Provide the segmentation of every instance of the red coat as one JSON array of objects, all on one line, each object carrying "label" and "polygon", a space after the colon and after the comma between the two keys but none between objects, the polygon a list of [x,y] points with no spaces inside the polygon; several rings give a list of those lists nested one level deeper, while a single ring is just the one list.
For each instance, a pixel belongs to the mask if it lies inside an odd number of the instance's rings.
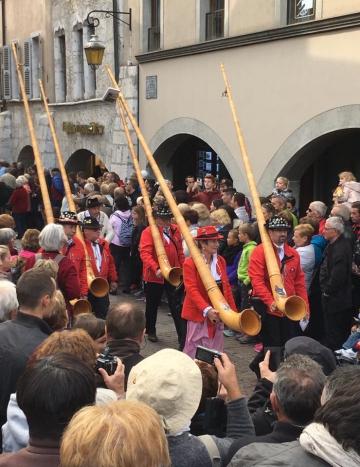
[{"label": "red coat", "polygon": [[222,197],[222,196],[221,192],[217,189],[215,188],[211,191],[204,191],[197,194],[194,194],[192,191],[188,192],[190,202],[194,202],[196,201],[202,203],[209,209],[211,204],[214,199],[218,199]]},{"label": "red coat", "polygon": [[324,218],[319,221],[319,234],[322,235],[323,235],[324,230],[326,221],[326,218]]},{"label": "red coat", "polygon": [[68,245],[68,244],[63,247],[62,254],[68,257],[74,264],[80,281],[81,295],[87,295],[88,293],[87,273],[86,266],[85,250],[83,245],[79,238],[75,236],[73,238],[72,244]]},{"label": "red coat", "polygon": [[9,200],[12,210],[12,212],[17,213],[24,213],[29,211],[30,207],[30,199],[28,191],[23,187],[19,187],[14,190]]},{"label": "red coat", "polygon": [[[204,322],[203,310],[209,306],[213,307],[192,258],[187,258],[184,263],[183,275],[186,294],[182,311],[182,318],[190,321],[199,322]],[[233,311],[236,311],[236,307],[231,289],[226,272],[226,263],[223,257],[217,255],[218,260],[219,272],[221,276],[224,297]]]},{"label": "red coat", "polygon": [[101,269],[99,272],[96,265],[96,261],[94,256],[94,252],[90,241],[85,238],[85,242],[87,249],[89,255],[91,260],[91,263],[95,277],[102,277],[106,279],[111,282],[117,282],[118,278],[113,257],[110,251],[109,243],[105,239],[101,238],[99,239],[99,243],[102,254],[102,258]]},{"label": "red coat", "polygon": [[[147,282],[164,284],[164,278],[160,278],[156,276],[156,272],[159,268],[159,265],[156,252],[154,245],[150,227],[148,227],[142,232],[139,246],[140,256],[143,263],[143,279]],[[171,223],[170,228],[170,238],[173,240],[168,243],[165,239],[163,234],[163,230],[159,225],[158,227],[169,262],[171,267],[178,267],[182,268],[185,259],[183,251],[181,234],[177,225]]]},{"label": "red coat", "polygon": [[[274,301],[271,291],[270,281],[266,265],[265,257],[262,244],[259,244],[253,251],[250,257],[248,272],[253,289],[253,294],[261,299],[268,308],[266,313],[281,317],[285,316],[279,311],[271,312],[269,308]],[[288,259],[282,263],[283,267],[282,275],[287,296],[296,295],[303,298],[309,311],[308,300],[305,283],[305,276],[300,266],[300,258],[298,252],[285,243],[284,246],[284,254]],[[280,269],[280,260],[273,244],[273,246]]]},{"label": "red coat", "polygon": [[[80,295],[80,284],[77,272],[75,267],[71,259],[64,257],[59,264],[59,268],[57,276],[57,281],[59,288],[63,294],[65,299],[67,302],[79,297]],[[42,252],[42,259],[54,259],[59,253],[57,252]],[[25,270],[31,269],[35,263],[35,256],[34,256],[27,259],[25,266]]]}]

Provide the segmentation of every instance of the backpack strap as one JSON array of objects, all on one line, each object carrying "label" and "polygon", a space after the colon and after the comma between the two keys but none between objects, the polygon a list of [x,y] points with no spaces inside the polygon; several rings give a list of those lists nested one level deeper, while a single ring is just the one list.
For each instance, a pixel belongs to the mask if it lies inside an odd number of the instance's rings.
[{"label": "backpack strap", "polygon": [[59,254],[52,260],[55,261],[59,266],[60,262],[67,256],[61,255],[63,254]]},{"label": "backpack strap", "polygon": [[221,465],[221,458],[219,450],[215,442],[211,436],[209,435],[203,435],[197,437],[205,446],[206,449],[210,457],[212,463],[212,467],[220,467]]}]

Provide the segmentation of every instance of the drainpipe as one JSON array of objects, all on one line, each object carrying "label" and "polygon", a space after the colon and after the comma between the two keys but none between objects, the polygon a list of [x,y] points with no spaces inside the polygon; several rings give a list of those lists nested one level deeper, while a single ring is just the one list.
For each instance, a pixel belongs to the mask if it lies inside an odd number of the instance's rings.
[{"label": "drainpipe", "polygon": [[[5,18],[5,0],[1,0],[1,6],[2,24],[2,44],[3,46],[6,45],[6,41]],[[6,102],[4,98],[2,101],[2,104],[1,111],[5,111],[6,109]]]},{"label": "drainpipe", "polygon": [[[113,29],[114,35],[113,33],[114,41],[114,59],[115,75],[115,79],[118,83],[119,81],[119,39],[118,22],[116,17],[113,17]],[[113,11],[118,13],[118,9],[117,0],[113,0]]]}]

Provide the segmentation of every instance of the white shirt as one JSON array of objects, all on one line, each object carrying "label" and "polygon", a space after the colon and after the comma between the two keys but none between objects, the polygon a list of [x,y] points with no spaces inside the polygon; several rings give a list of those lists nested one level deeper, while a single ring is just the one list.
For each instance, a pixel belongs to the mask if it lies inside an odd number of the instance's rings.
[{"label": "white shirt", "polygon": [[281,246],[274,244],[275,247],[279,257],[281,263],[282,259],[283,261],[284,255],[284,244],[281,245]]},{"label": "white shirt", "polygon": [[99,272],[100,272],[102,261],[102,257],[99,244],[97,243],[91,242],[92,248],[94,253],[95,263],[96,261],[96,266]]}]

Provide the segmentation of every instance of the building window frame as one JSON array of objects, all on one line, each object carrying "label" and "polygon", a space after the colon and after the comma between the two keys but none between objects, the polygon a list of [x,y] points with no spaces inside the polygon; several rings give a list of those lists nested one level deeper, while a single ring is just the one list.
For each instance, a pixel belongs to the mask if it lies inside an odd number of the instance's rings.
[{"label": "building window frame", "polygon": [[312,21],[316,19],[317,5],[317,0],[287,0],[287,25],[293,24],[297,24],[303,22]]},{"label": "building window frame", "polygon": [[64,28],[58,28],[55,33],[54,42],[54,50],[55,72],[55,97],[57,103],[66,102],[67,98],[67,74],[66,45],[66,39],[65,32]]}]

